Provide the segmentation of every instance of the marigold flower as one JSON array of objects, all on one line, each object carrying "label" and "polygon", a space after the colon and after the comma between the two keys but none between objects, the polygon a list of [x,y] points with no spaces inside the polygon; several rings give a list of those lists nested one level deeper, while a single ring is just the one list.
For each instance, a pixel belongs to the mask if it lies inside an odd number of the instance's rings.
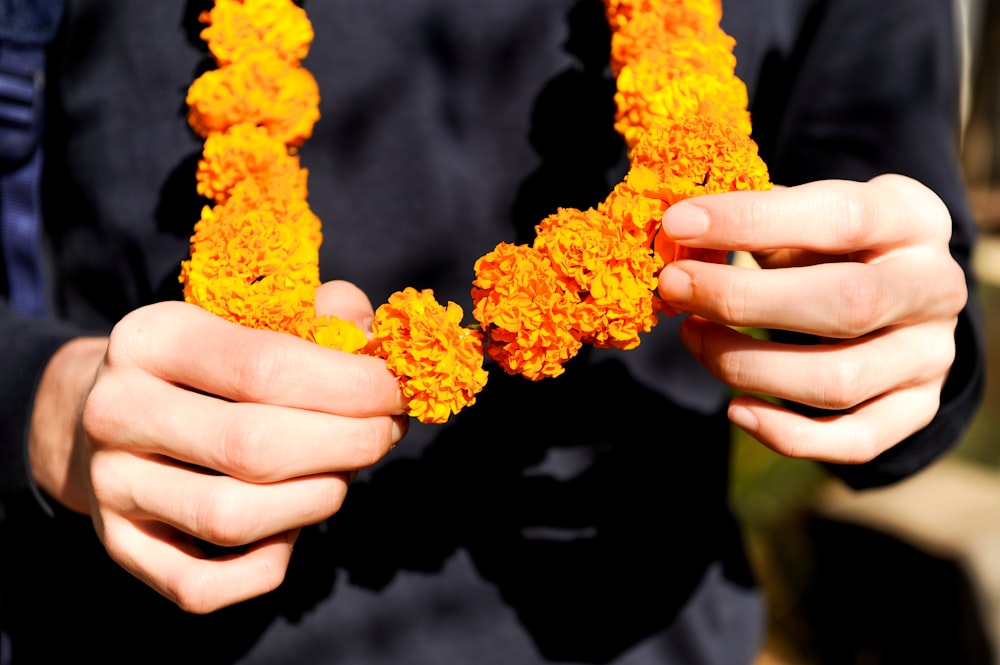
[{"label": "marigold flower", "polygon": [[480,258],[475,265],[476,278],[473,283],[474,318],[480,323],[487,338],[486,353],[509,374],[520,374],[532,380],[558,376],[565,372],[564,363],[576,355],[583,344],[573,333],[576,307],[578,301],[542,253],[530,246],[501,243],[493,251]]},{"label": "marigold flower", "polygon": [[193,82],[187,93],[188,122],[196,133],[204,137],[242,123],[263,126],[276,140],[289,145],[298,146],[311,136],[313,128],[319,117],[319,90],[315,79],[309,71],[280,59],[271,50],[250,53],[245,59],[217,69],[206,71]]},{"label": "marigold flower", "polygon": [[618,183],[602,203],[598,204],[598,210],[619,224],[623,233],[628,233],[636,237],[638,243],[651,248],[653,239],[660,226],[663,214],[669,205],[661,199],[645,196],[641,192],[657,189],[660,180],[653,170],[640,165],[634,165],[630,170],[627,178]]},{"label": "marigold flower", "polygon": [[206,141],[197,174],[197,191],[215,204],[205,207],[192,235],[190,258],[180,267],[185,299],[241,325],[289,332],[332,349],[378,355],[398,378],[411,415],[424,422],[442,422],[473,402],[485,383],[484,352],[507,372],[535,380],[559,375],[583,345],[632,349],[662,314],[676,313],[656,296],[656,277],[664,264],[688,258],[723,263],[726,251],[679,246],[658,231],[664,210],[678,201],[700,194],[771,187],[766,169],[751,138],[746,86],[735,76],[734,40],[721,29],[722,0],[604,0],[612,36],[610,66],[617,79],[615,127],[628,144],[632,168],[602,203],[590,210],[562,208],[538,224],[533,245],[500,244],[476,262],[472,293],[479,329],[462,327],[463,310],[457,304],[439,305],[430,290],[404,289],[376,310],[372,341],[352,322],[314,315],[322,225],[307,203],[307,171],[301,168],[294,149],[308,139],[319,116],[319,90],[311,74],[299,66],[313,40],[312,24],[294,0],[219,0],[199,17],[206,25],[201,34],[220,68],[195,79],[187,93],[189,125]]},{"label": "marigold flower", "polygon": [[634,20],[649,16],[655,17],[666,26],[675,26],[679,32],[685,29],[690,30],[697,34],[705,34],[718,26],[722,13],[721,0],[685,0],[681,2],[665,2],[658,0],[604,0],[606,17],[613,32],[617,32],[624,29]]},{"label": "marigold flower", "polygon": [[[654,124],[677,122],[685,117],[694,115],[716,118],[736,126],[738,132],[749,135],[751,127],[747,109],[748,99],[745,84],[734,76],[721,76],[700,69],[681,66],[661,68],[648,60],[624,67],[618,79],[618,89],[615,96],[617,107],[615,128],[625,137],[628,146],[634,146],[642,135],[650,130]],[[663,75],[666,70],[671,75]]]},{"label": "marigold flower", "polygon": [[317,261],[322,238],[321,222],[309,206],[305,198],[301,196],[300,184],[296,178],[286,180],[271,179],[264,183],[251,179],[241,181],[230,191],[228,197],[222,207],[216,207],[220,214],[224,209],[226,217],[236,217],[253,211],[266,210],[271,212],[289,226],[306,245],[302,249],[313,251]]},{"label": "marigold flower", "polygon": [[[759,156],[756,143],[748,136],[730,124],[715,118],[694,115],[685,117],[676,122],[666,122],[657,125],[637,143],[630,154],[632,166],[625,179],[633,189],[647,196],[661,199],[670,204],[697,195],[730,191],[768,189],[770,185],[767,167]],[[656,186],[649,186],[649,172],[655,175]]]},{"label": "marigold flower", "polygon": [[247,181],[236,188],[232,197],[223,205],[203,209],[202,218],[195,226],[195,234],[192,239],[192,251],[196,252],[200,249],[202,235],[209,228],[229,242],[235,234],[241,232],[248,221],[259,220],[269,229],[271,223],[282,226],[282,256],[287,257],[288,267],[314,287],[319,285],[319,259],[318,220],[304,201],[292,199],[272,199],[262,198],[251,182]]},{"label": "marigold flower", "polygon": [[367,345],[369,341],[364,331],[353,322],[330,316],[322,316],[303,322],[301,327],[296,333],[299,337],[319,344],[327,348],[352,353],[362,351]]},{"label": "marigold flower", "polygon": [[196,172],[197,190],[199,194],[218,203],[225,203],[236,185],[247,179],[252,179],[262,193],[272,193],[265,198],[291,198],[305,200],[307,196],[307,170],[300,168],[298,155],[290,154],[287,146],[274,138],[264,128],[249,124],[237,124],[222,132],[214,132],[206,138]]},{"label": "marigold flower", "polygon": [[657,321],[652,302],[657,282],[656,275],[663,264],[644,240],[623,231],[622,227],[602,212],[592,209],[584,211],[563,207],[540,223],[534,247],[545,255],[557,273],[576,290],[574,301],[579,300],[574,316],[573,327],[581,341],[595,346],[630,349],[640,344],[639,333],[650,331]]},{"label": "marigold flower", "polygon": [[314,36],[313,27],[304,10],[291,0],[216,0],[213,8],[202,13],[199,19],[208,26],[201,31],[200,36],[206,42],[213,57],[221,66],[242,60],[251,53],[263,50],[273,50],[278,57],[292,64],[297,64],[307,55]]},{"label": "marigold flower", "polygon": [[305,248],[292,227],[281,223],[272,212],[266,210],[251,212],[236,218],[226,218],[224,206],[214,209],[204,208],[202,219],[195,227],[189,259],[182,263],[180,280],[184,285],[185,300],[198,305],[227,319],[249,327],[293,332],[299,329],[304,321],[313,318],[315,289],[318,282],[318,266],[310,250]]},{"label": "marigold flower", "polygon": [[462,326],[463,309],[452,301],[445,307],[436,301],[432,289],[418,290],[408,286],[404,291],[395,293],[377,309],[372,323],[374,355],[384,359],[390,371],[400,379],[401,391],[407,400],[410,415],[425,423],[442,423],[466,406],[474,404],[477,395],[485,385],[488,375],[483,366],[484,359],[481,333],[476,330]]},{"label": "marigold flower", "polygon": [[[735,42],[733,38],[720,29],[714,11],[708,8],[708,14],[694,10],[686,3],[667,3],[659,3],[656,12],[644,12],[634,15],[628,21],[620,23],[612,35],[611,56],[611,69],[617,76],[624,66],[638,63],[643,60],[654,59],[676,63],[687,61],[689,66],[723,76],[731,75],[735,68],[735,57],[732,52]],[[669,75],[669,70],[664,70],[664,75]]]}]

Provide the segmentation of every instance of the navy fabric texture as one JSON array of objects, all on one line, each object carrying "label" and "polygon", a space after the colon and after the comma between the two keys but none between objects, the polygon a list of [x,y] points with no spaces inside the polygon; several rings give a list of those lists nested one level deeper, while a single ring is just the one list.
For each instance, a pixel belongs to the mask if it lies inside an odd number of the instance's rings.
[{"label": "navy fabric texture", "polygon": [[0,41],[30,46],[48,44],[58,30],[66,0],[0,0]]}]

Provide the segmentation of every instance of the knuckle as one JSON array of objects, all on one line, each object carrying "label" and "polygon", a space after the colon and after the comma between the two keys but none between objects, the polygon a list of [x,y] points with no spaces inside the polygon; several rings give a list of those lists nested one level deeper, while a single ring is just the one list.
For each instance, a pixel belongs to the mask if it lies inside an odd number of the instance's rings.
[{"label": "knuckle", "polygon": [[321,477],[317,475],[314,493],[314,508],[308,521],[312,523],[324,520],[337,513],[342,507],[346,497],[350,480],[351,472],[332,472]]},{"label": "knuckle", "polygon": [[784,426],[781,431],[773,432],[768,445],[781,455],[795,459],[805,458],[809,456],[805,442],[808,441],[808,431],[801,423],[792,422]]},{"label": "knuckle", "polygon": [[943,382],[954,362],[957,352],[953,325],[934,325],[925,327],[920,332],[917,340],[920,346],[919,370],[913,379],[917,382]]},{"label": "knuckle", "polygon": [[877,329],[881,326],[881,322],[885,306],[885,297],[874,281],[855,275],[843,281],[840,288],[840,315],[838,319],[839,329],[835,331],[837,335],[844,337],[857,337]]},{"label": "knuckle", "polygon": [[364,467],[374,464],[380,460],[390,448],[393,442],[393,430],[391,418],[387,417],[362,419],[361,430],[355,441],[355,457],[358,465]]},{"label": "knuckle", "polygon": [[856,428],[852,433],[848,444],[845,448],[844,464],[861,464],[871,461],[885,449],[881,438],[874,428],[869,426]]},{"label": "knuckle", "polygon": [[182,610],[191,614],[207,614],[218,608],[216,602],[212,600],[214,583],[211,576],[198,569],[194,572],[187,572],[181,573],[165,581],[163,593],[169,598]]},{"label": "knuckle", "polygon": [[842,196],[837,200],[841,210],[837,213],[841,222],[835,226],[836,240],[841,247],[866,247],[877,227],[877,213],[873,208],[873,203],[867,196]]},{"label": "knuckle", "polygon": [[136,359],[142,356],[142,350],[144,346],[149,344],[149,338],[157,329],[154,305],[148,305],[134,310],[125,315],[112,329],[109,335],[105,361],[110,366],[137,364]]},{"label": "knuckle", "polygon": [[968,302],[969,295],[967,282],[965,273],[961,266],[952,259],[941,280],[941,287],[944,292],[943,301],[950,304],[950,312],[956,316],[964,309]]},{"label": "knuckle", "polygon": [[245,511],[238,496],[232,492],[219,491],[203,502],[199,502],[194,520],[197,531],[197,535],[207,541],[220,546],[232,547],[246,544],[248,540],[244,519]]},{"label": "knuckle", "polygon": [[721,314],[724,320],[732,324],[751,324],[755,322],[749,320],[750,308],[750,303],[760,302],[756,281],[751,279],[744,280],[740,279],[734,279],[729,282],[726,288],[727,295],[720,299]]},{"label": "knuckle", "polygon": [[286,364],[286,353],[282,345],[261,345],[248,343],[233,351],[231,372],[234,396],[238,401],[257,402],[266,402],[272,394],[274,383]]},{"label": "knuckle", "polygon": [[733,239],[738,246],[745,247],[756,247],[767,244],[760,239],[762,235],[766,235],[765,229],[778,217],[769,199],[754,198],[748,206],[743,210],[744,214],[739,220],[743,223],[733,226]]},{"label": "knuckle", "polygon": [[261,586],[261,592],[265,593],[273,590],[280,586],[284,580],[286,572],[286,565],[278,565],[270,559],[263,559],[257,567],[257,578]]},{"label": "knuckle", "polygon": [[755,387],[756,371],[751,356],[746,353],[735,352],[723,352],[718,355],[713,362],[717,374],[727,382],[736,387],[751,389]]},{"label": "knuckle", "polygon": [[142,326],[138,321],[141,317],[141,310],[135,310],[124,317],[113,327],[109,335],[105,361],[112,366],[126,362],[130,356],[129,350],[131,349],[132,341],[137,330],[141,330]]},{"label": "knuckle", "polygon": [[274,590],[283,582],[285,574],[285,568],[268,559],[263,559],[254,569],[253,574],[248,581],[239,588],[223,588],[217,576],[209,569],[202,567],[189,567],[163,581],[162,593],[186,613],[199,615],[208,614],[234,602],[248,593],[256,595]]},{"label": "knuckle", "polygon": [[118,503],[117,498],[123,494],[123,477],[118,471],[115,454],[96,453],[91,457],[89,471],[91,490],[98,506],[114,505]]},{"label": "knuckle", "polygon": [[842,360],[834,365],[821,385],[821,404],[823,408],[838,410],[847,409],[857,405],[863,399],[865,392],[865,386],[864,375],[861,367],[858,363],[847,360]]},{"label": "knuckle", "polygon": [[112,391],[105,382],[98,381],[92,388],[84,402],[80,417],[80,424],[85,435],[93,442],[106,442],[117,428],[116,424],[118,419],[119,409],[115,407],[119,401],[112,396]]},{"label": "knuckle", "polygon": [[367,363],[359,362],[346,363],[342,370],[342,378],[347,384],[352,386],[351,393],[354,397],[355,403],[350,407],[353,411],[366,405],[371,404],[376,397],[376,385]]},{"label": "knuckle", "polygon": [[233,413],[224,429],[222,436],[222,464],[229,474],[241,479],[251,481],[263,481],[269,479],[270,468],[265,462],[272,438],[268,422],[262,418],[249,417],[242,409],[233,409]]}]

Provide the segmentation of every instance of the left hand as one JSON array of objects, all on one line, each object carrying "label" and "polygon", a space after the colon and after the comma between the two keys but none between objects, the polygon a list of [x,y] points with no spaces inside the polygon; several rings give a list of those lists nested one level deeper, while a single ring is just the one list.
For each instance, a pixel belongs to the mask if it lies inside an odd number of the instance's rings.
[{"label": "left hand", "polygon": [[[683,343],[714,375],[734,389],[829,410],[831,414],[811,418],[750,394],[738,395],[729,405],[729,419],[768,447],[784,455],[840,463],[867,462],[928,424],[939,408],[941,389],[955,357],[954,330],[968,296],[964,273],[950,253],[951,216],[942,201],[921,183],[899,175],[882,175],[864,183],[834,180],[757,192],[737,192],[691,198],[668,208],[661,233],[684,246],[750,251],[763,270],[685,260],[667,266],[660,275],[659,293],[671,306],[691,314],[680,329]],[[820,344],[799,346],[755,339],[730,327],[792,330],[820,337]]]}]

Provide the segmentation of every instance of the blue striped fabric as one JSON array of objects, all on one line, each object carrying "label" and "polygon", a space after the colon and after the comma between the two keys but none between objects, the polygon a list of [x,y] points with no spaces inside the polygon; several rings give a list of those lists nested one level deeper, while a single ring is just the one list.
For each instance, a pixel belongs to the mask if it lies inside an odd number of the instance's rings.
[{"label": "blue striped fabric", "polygon": [[42,276],[39,244],[40,196],[40,181],[42,157],[41,139],[43,113],[45,48],[40,45],[17,45],[0,41],[0,166],[0,242],[8,287],[8,302],[15,311],[28,316],[38,317],[45,313],[45,294]]}]

